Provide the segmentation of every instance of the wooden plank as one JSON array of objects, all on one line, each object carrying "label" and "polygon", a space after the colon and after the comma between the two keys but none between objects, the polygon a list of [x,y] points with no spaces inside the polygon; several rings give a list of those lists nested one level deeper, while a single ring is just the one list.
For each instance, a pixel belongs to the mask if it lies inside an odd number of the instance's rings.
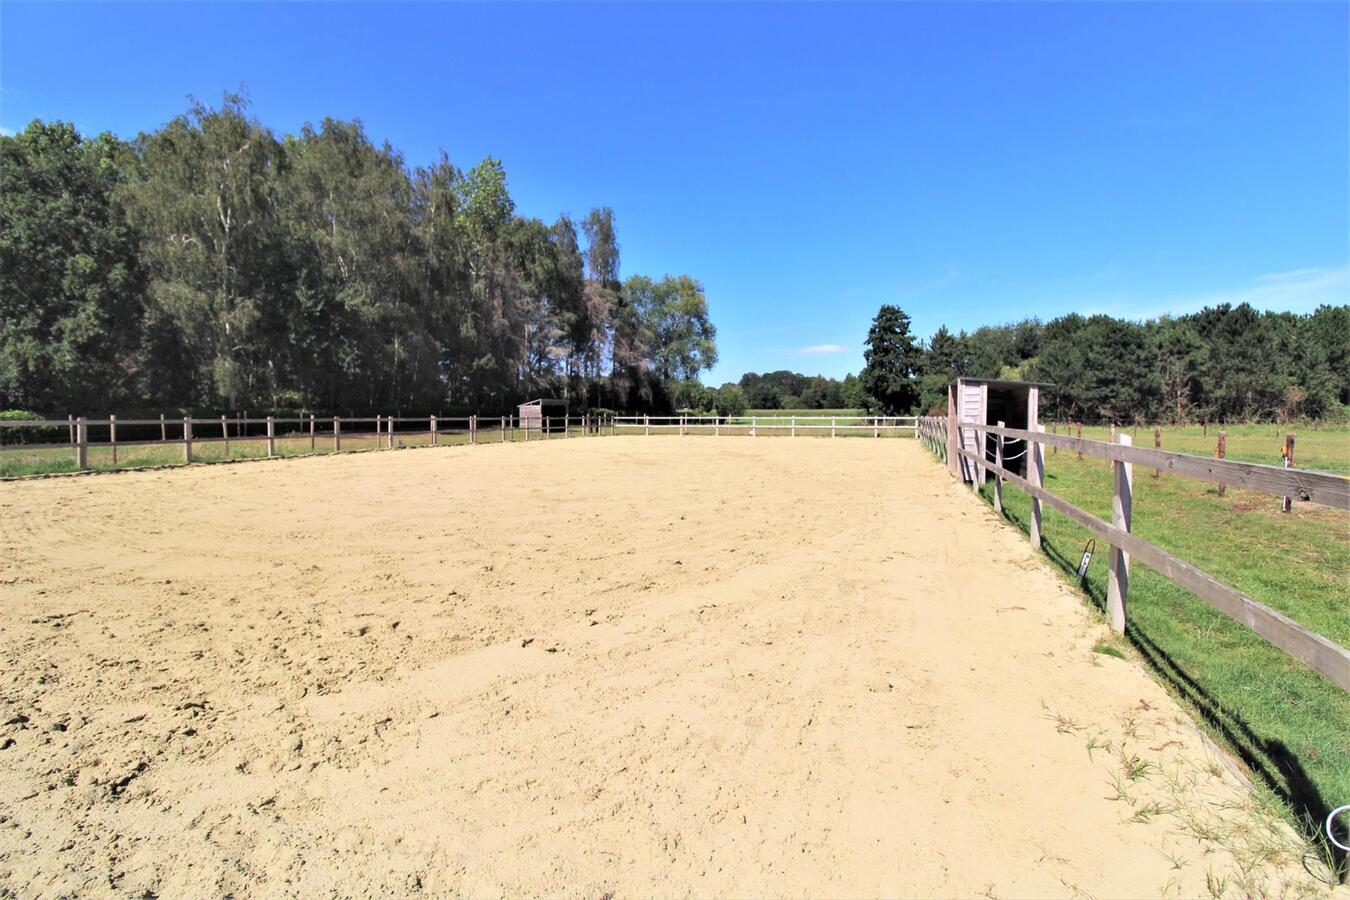
[{"label": "wooden plank", "polygon": [[1019,429],[963,423],[960,428],[1039,441],[1050,446],[1057,446],[1113,461],[1126,462],[1200,480],[1229,484],[1278,496],[1292,495],[1302,500],[1344,510],[1350,510],[1350,477],[1308,469],[1285,469],[1278,466],[1217,459],[1181,453],[1085,440],[1064,435],[1035,434]]},{"label": "wooden plank", "polygon": [[83,471],[88,469],[88,437],[87,424],[85,418],[81,416],[74,420],[73,441],[75,448],[75,458],[77,469]]},{"label": "wooden plank", "polygon": [[[1132,557],[1237,621],[1345,690],[1350,691],[1350,651],[1209,575],[1191,564],[1082,510],[1065,500],[1011,472],[1004,472],[1008,481],[1062,513],[1100,538],[1125,551]],[[959,453],[969,452],[958,448]]]},{"label": "wooden plank", "polygon": [[[1028,464],[1028,473],[1034,486],[1040,490],[1044,490],[1044,475],[1045,471],[1044,454],[1044,447],[1039,443],[1027,443],[1027,450],[1031,455]],[[1038,550],[1042,547],[1043,525],[1043,514],[1042,501],[1040,497],[1033,495],[1032,502],[1032,511],[1030,527],[1030,538],[1033,548]],[[1044,426],[1038,425],[1036,431],[1044,433]]]},{"label": "wooden plank", "polygon": [[[1003,480],[1000,474],[995,474],[994,483],[994,505],[996,512],[1001,514],[1003,510],[1002,492]],[[1004,465],[1004,437],[999,435],[996,441],[995,464],[998,472],[1002,472]],[[1001,419],[997,424],[1002,427],[1006,424]]]},{"label": "wooden plank", "polygon": [[[1117,633],[1123,634],[1125,630],[1128,598],[1129,568],[1130,559],[1128,553],[1113,544],[1110,553],[1107,605],[1111,626]],[[1133,467],[1130,463],[1116,461],[1112,463],[1113,473],[1112,525],[1124,532],[1131,532]],[[1128,446],[1133,442],[1130,435],[1121,434],[1118,438],[1118,443]]]}]

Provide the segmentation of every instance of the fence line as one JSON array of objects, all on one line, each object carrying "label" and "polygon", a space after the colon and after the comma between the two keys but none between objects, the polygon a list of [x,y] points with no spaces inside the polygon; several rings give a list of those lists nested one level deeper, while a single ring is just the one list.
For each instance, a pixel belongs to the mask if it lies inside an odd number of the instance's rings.
[{"label": "fence line", "polygon": [[[1113,630],[1123,633],[1127,618],[1130,563],[1134,558],[1229,616],[1344,689],[1350,692],[1350,651],[1224,583],[1191,564],[1131,533],[1133,472],[1135,463],[1191,478],[1239,486],[1280,496],[1292,496],[1340,510],[1350,510],[1350,478],[1323,472],[1237,462],[1132,446],[1132,437],[1120,433],[1112,444],[1046,433],[1041,425],[1036,431],[956,422],[954,434],[945,419],[925,417],[918,428],[925,445],[945,460],[955,457],[960,472],[978,492],[984,472],[994,475],[996,504],[1001,500],[1002,480],[1016,485],[1032,497],[1031,543],[1040,549],[1042,504],[1051,506],[1111,545],[1107,606]],[[1111,460],[1113,471],[1112,521],[1108,523],[1044,489],[1044,445]],[[1003,466],[1001,447],[1009,439],[1026,440],[1031,450],[1026,479]],[[962,430],[996,439],[995,461],[990,463],[987,453],[966,450],[961,439]]]},{"label": "fence line", "polygon": [[612,426],[616,433],[621,429],[642,431],[643,435],[673,430],[684,436],[693,433],[759,436],[762,428],[770,435],[797,436],[798,432],[813,433],[828,431],[831,437],[856,433],[870,433],[872,437],[902,434],[918,437],[918,417],[907,416],[664,416],[615,416]]},{"label": "fence line", "polygon": [[[90,470],[89,450],[108,449],[116,465],[119,449],[155,446],[181,446],[184,464],[193,462],[195,446],[221,444],[228,456],[231,443],[265,443],[267,458],[277,457],[277,440],[309,440],[309,451],[317,453],[321,439],[333,452],[343,452],[342,440],[375,438],[375,449],[393,449],[395,438],[427,437],[430,446],[438,445],[443,435],[467,436],[469,444],[480,442],[480,434],[500,431],[502,441],[551,439],[613,432],[613,416],[587,413],[580,417],[565,416],[524,418],[513,416],[491,417],[389,416],[323,417],[249,417],[120,419],[111,415],[105,418],[70,417],[66,419],[0,421],[0,454],[69,449],[78,471]],[[58,428],[69,431],[69,441],[5,443],[4,436],[19,429]],[[118,428],[148,428],[158,425],[159,439],[119,439]],[[107,440],[91,439],[91,429],[107,430]],[[247,426],[263,426],[262,433],[250,433]],[[299,427],[279,433],[278,425]],[[410,422],[424,427],[398,429]]]}]

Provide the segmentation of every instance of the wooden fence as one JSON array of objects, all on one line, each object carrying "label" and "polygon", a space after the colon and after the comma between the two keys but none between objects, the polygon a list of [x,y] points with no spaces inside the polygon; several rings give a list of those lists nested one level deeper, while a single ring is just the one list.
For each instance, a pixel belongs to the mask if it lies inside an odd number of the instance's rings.
[{"label": "wooden fence", "polygon": [[918,417],[907,416],[658,416],[617,416],[613,421],[613,431],[641,431],[644,435],[672,431],[682,435],[695,434],[759,436],[825,436],[865,436],[878,437],[899,436],[918,436]]},{"label": "wooden fence", "polygon": [[[995,509],[1002,510],[1003,482],[1013,483],[1032,497],[1030,540],[1037,549],[1041,546],[1043,504],[1056,509],[1110,545],[1107,604],[1112,629],[1123,633],[1127,617],[1130,562],[1136,559],[1282,649],[1345,690],[1350,691],[1350,651],[1206,573],[1191,564],[1131,533],[1133,470],[1135,464],[1178,475],[1315,503],[1341,510],[1350,510],[1350,478],[1330,473],[1233,461],[1132,446],[1131,436],[1119,433],[1114,444],[1045,432],[1045,426],[1030,430],[958,422],[953,433],[946,418],[924,417],[917,426],[921,441],[979,490],[985,472],[993,475]],[[1111,460],[1113,471],[1112,522],[1106,522],[1044,489],[1044,450],[1046,446]],[[1003,443],[1010,440],[1027,442],[1028,464],[1025,478],[1003,467]],[[987,439],[974,441],[987,452],[966,450],[959,436],[962,428]],[[994,437],[994,460],[989,460],[987,436]]]},{"label": "wooden fence", "polygon": [[[342,452],[343,440],[374,438],[376,449],[394,449],[395,440],[426,435],[429,445],[436,446],[444,435],[463,435],[469,443],[493,441],[535,440],[612,432],[612,417],[585,415],[581,417],[563,416],[521,420],[514,416],[422,417],[383,416],[365,417],[239,417],[131,419],[70,417],[66,420],[22,420],[0,421],[0,454],[70,449],[77,469],[88,470],[90,449],[107,449],[116,465],[119,448],[181,446],[183,463],[194,462],[194,446],[221,444],[227,457],[231,443],[265,443],[267,457],[276,457],[278,440],[309,442],[309,451]],[[69,440],[56,442],[12,442],[4,439],[24,429],[68,430]],[[119,440],[118,427],[142,433],[158,430],[158,438]],[[107,437],[102,441],[90,436],[96,430]]]}]

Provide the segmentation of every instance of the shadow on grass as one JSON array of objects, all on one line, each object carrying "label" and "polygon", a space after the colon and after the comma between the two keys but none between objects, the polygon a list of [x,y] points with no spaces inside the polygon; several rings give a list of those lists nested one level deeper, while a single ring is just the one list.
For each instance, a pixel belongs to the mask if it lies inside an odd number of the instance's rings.
[{"label": "shadow on grass", "polygon": [[[1229,747],[1260,780],[1292,810],[1299,830],[1321,849],[1324,860],[1343,882],[1347,874],[1347,853],[1331,844],[1322,829],[1331,808],[1294,753],[1281,741],[1259,735],[1238,711],[1224,705],[1136,623],[1131,619],[1126,626],[1126,638],[1173,691],[1190,702],[1209,726],[1225,740]],[[1065,548],[1063,538],[1056,540],[1042,533],[1042,551],[1069,580],[1076,584],[1094,607],[1106,614],[1106,590],[1104,584],[1090,580],[1078,581],[1077,573],[1081,551],[1071,547]],[[1005,506],[1002,517],[1029,536],[1030,525],[1027,519]],[[981,498],[993,504],[986,491],[980,491]]]}]

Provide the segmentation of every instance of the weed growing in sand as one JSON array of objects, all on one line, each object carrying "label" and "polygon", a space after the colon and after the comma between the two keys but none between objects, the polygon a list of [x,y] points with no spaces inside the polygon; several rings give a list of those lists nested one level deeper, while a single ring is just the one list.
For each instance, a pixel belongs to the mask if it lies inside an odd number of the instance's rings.
[{"label": "weed growing in sand", "polygon": [[1092,648],[1093,652],[1099,654],[1113,657],[1119,659],[1124,660],[1128,658],[1125,652],[1116,645],[1105,640],[1098,640]]}]

